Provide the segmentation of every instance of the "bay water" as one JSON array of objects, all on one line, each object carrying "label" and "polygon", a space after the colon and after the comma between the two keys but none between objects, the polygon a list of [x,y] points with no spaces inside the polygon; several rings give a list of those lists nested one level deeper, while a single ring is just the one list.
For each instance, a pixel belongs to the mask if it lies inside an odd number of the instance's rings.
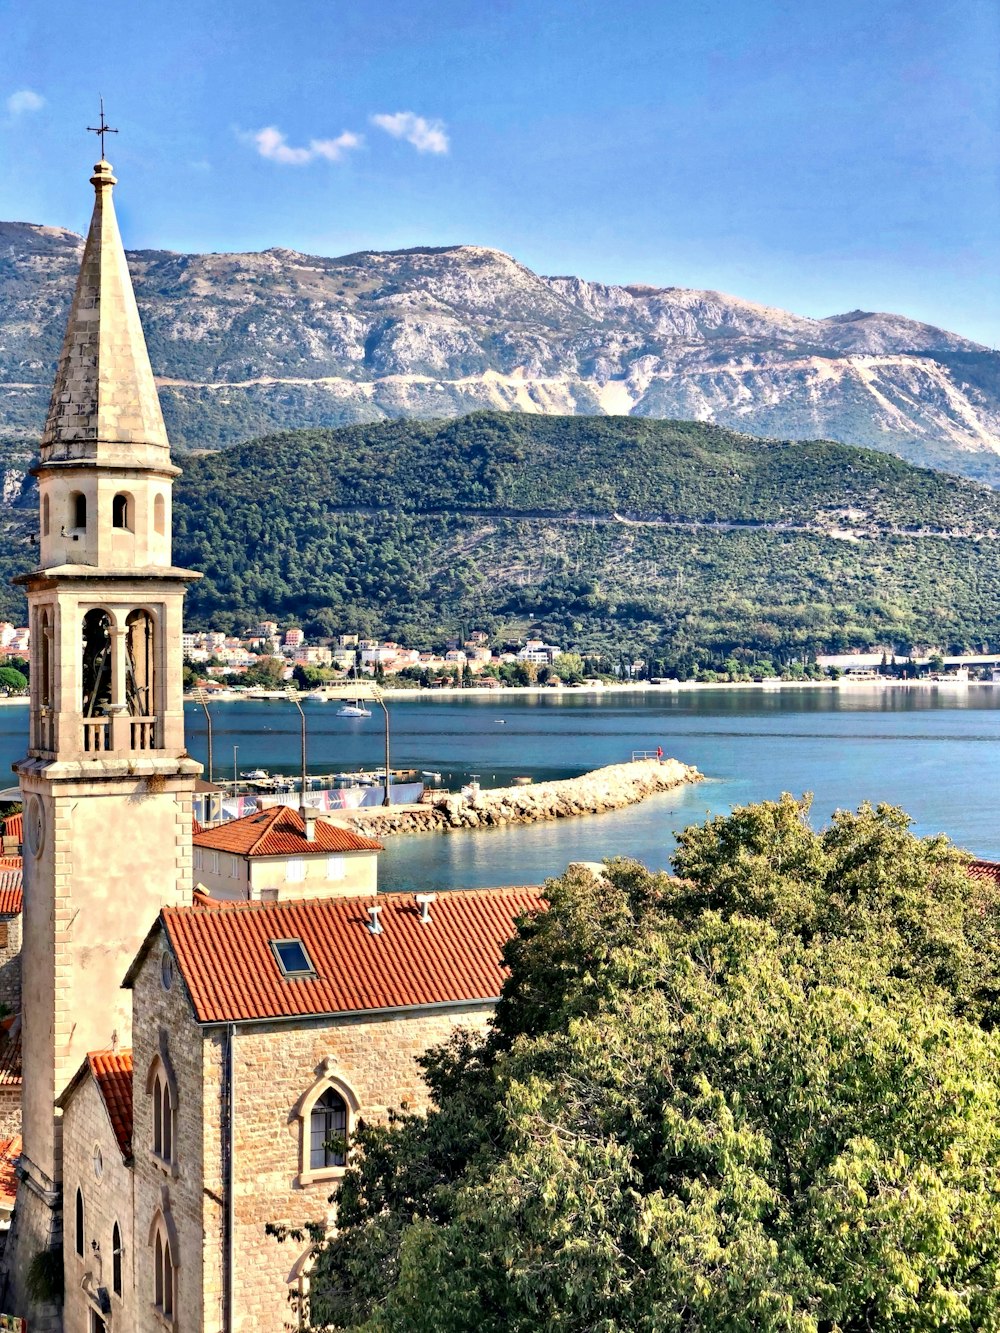
[{"label": "bay water", "polygon": [[[980,857],[1000,860],[1000,685],[901,687],[740,689],[476,696],[389,696],[392,767],[440,772],[443,786],[456,790],[475,773],[484,786],[507,785],[516,775],[541,780],[569,777],[662,745],[665,754],[698,767],[707,779],[619,812],[527,826],[388,839],[381,861],[380,882],[385,889],[440,888],[535,883],[561,872],[569,861],[630,855],[657,869],[668,866],[676,830],[739,803],[812,791],[814,823],[822,824],[836,808],[855,807],[864,800],[900,805],[912,816],[917,833],[944,832]],[[291,702],[243,701],[212,704],[215,776],[232,777],[234,745],[238,773],[260,767],[279,774],[299,772],[300,718]],[[306,702],[309,770],[327,773],[383,764],[384,734],[380,710],[364,720],[337,717],[337,703]],[[27,708],[0,708],[0,776],[25,750]],[[188,751],[206,761],[206,722],[199,706],[187,707]]]}]

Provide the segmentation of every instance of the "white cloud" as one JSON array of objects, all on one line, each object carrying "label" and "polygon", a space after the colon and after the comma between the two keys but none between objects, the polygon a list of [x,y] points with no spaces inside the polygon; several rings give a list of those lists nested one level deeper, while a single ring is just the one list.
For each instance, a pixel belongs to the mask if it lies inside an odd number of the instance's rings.
[{"label": "white cloud", "polygon": [[22,89],[11,94],[7,99],[6,103],[8,111],[13,115],[19,115],[40,110],[45,104],[45,98],[30,89]]},{"label": "white cloud", "polygon": [[378,114],[371,117],[372,123],[397,139],[404,139],[422,153],[445,154],[449,149],[449,139],[443,122],[439,120],[429,120],[410,111],[388,114]]},{"label": "white cloud", "polygon": [[358,149],[363,141],[361,136],[349,131],[344,131],[334,139],[320,140],[311,140],[310,145],[311,151],[317,156],[322,157],[329,161],[340,161],[347,152]]},{"label": "white cloud", "polygon": [[312,139],[307,146],[296,147],[289,144],[286,135],[274,126],[268,126],[240,137],[256,146],[257,152],[266,159],[285,165],[305,165],[319,158],[334,162],[342,160],[348,151],[359,149],[363,142],[362,136],[346,130],[334,139]]}]

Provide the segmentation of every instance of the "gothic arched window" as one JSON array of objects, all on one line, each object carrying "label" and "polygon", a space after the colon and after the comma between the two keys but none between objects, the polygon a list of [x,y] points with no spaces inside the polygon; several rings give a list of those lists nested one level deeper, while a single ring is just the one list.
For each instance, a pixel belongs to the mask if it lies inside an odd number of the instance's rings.
[{"label": "gothic arched window", "polygon": [[41,512],[41,527],[42,535],[46,537],[49,533],[50,523],[50,502],[48,494],[42,497]]},{"label": "gothic arched window", "polygon": [[77,1188],[75,1202],[75,1250],[77,1255],[82,1258],[85,1250],[84,1231],[84,1204],[81,1188]]},{"label": "gothic arched window", "polygon": [[332,1167],[343,1167],[346,1163],[346,1144],[348,1128],[348,1109],[346,1103],[336,1090],[330,1087],[314,1102],[310,1115],[310,1169],[317,1170]]},{"label": "gothic arched window", "polygon": [[129,714],[133,716],[152,716],[155,712],[155,692],[154,623],[153,618],[147,611],[139,609],[129,614],[126,623],[127,634],[126,645],[126,697]]},{"label": "gothic arched window", "polygon": [[112,526],[117,529],[131,529],[132,525],[130,519],[131,497],[123,492],[113,496],[112,507]]},{"label": "gothic arched window", "polygon": [[87,503],[86,496],[79,492],[74,492],[70,498],[70,526],[74,529],[86,530],[87,525]]},{"label": "gothic arched window", "polygon": [[154,519],[154,529],[157,534],[161,535],[165,535],[166,530],[165,503],[164,497],[159,494],[155,496],[153,509]]},{"label": "gothic arched window", "polygon": [[150,1068],[146,1083],[147,1093],[152,1097],[152,1151],[163,1163],[174,1164],[175,1124],[177,1100],[174,1081],[162,1059],[157,1057]]},{"label": "gothic arched window", "polygon": [[109,613],[100,608],[94,608],[86,613],[83,619],[82,706],[83,717],[100,717],[111,702],[112,674],[112,643],[111,632],[112,624]]},{"label": "gothic arched window", "polygon": [[171,1231],[162,1215],[158,1214],[153,1223],[153,1233],[151,1242],[153,1250],[153,1303],[156,1311],[166,1319],[172,1321],[176,1305],[176,1259]]},{"label": "gothic arched window", "polygon": [[119,1224],[115,1221],[112,1234],[112,1291],[121,1298],[123,1294],[122,1263],[123,1250],[121,1230]]}]

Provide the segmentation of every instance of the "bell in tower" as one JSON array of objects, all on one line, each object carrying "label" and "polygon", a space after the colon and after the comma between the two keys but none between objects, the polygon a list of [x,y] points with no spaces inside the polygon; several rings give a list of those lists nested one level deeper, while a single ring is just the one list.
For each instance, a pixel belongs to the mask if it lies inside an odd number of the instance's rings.
[{"label": "bell in tower", "polygon": [[58,1099],[88,1051],[129,1043],[132,1012],[119,983],[162,906],[190,901],[192,794],[199,767],[184,746],[181,637],[183,593],[197,575],[171,565],[171,490],[176,476],[114,210],[112,167],[102,158],[91,177],[95,201],[35,472],[39,486],[40,567],[19,579],[27,591],[32,645],[30,728],[28,754],[17,766],[25,809],[24,909],[22,950],[23,1154],[15,1224],[3,1261],[17,1312],[29,1314],[24,1279],[32,1257],[57,1244],[61,1229],[62,1158]]}]

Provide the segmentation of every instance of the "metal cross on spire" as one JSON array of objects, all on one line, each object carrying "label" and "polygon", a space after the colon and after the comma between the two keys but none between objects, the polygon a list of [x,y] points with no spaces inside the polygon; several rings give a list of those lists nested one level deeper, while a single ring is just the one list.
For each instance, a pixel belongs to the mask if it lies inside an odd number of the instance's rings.
[{"label": "metal cross on spire", "polygon": [[92,132],[99,136],[101,144],[101,156],[103,161],[105,155],[105,147],[104,138],[107,133],[118,133],[118,130],[107,125],[104,114],[103,97],[100,97],[100,125],[97,127],[87,127],[88,132]]}]

